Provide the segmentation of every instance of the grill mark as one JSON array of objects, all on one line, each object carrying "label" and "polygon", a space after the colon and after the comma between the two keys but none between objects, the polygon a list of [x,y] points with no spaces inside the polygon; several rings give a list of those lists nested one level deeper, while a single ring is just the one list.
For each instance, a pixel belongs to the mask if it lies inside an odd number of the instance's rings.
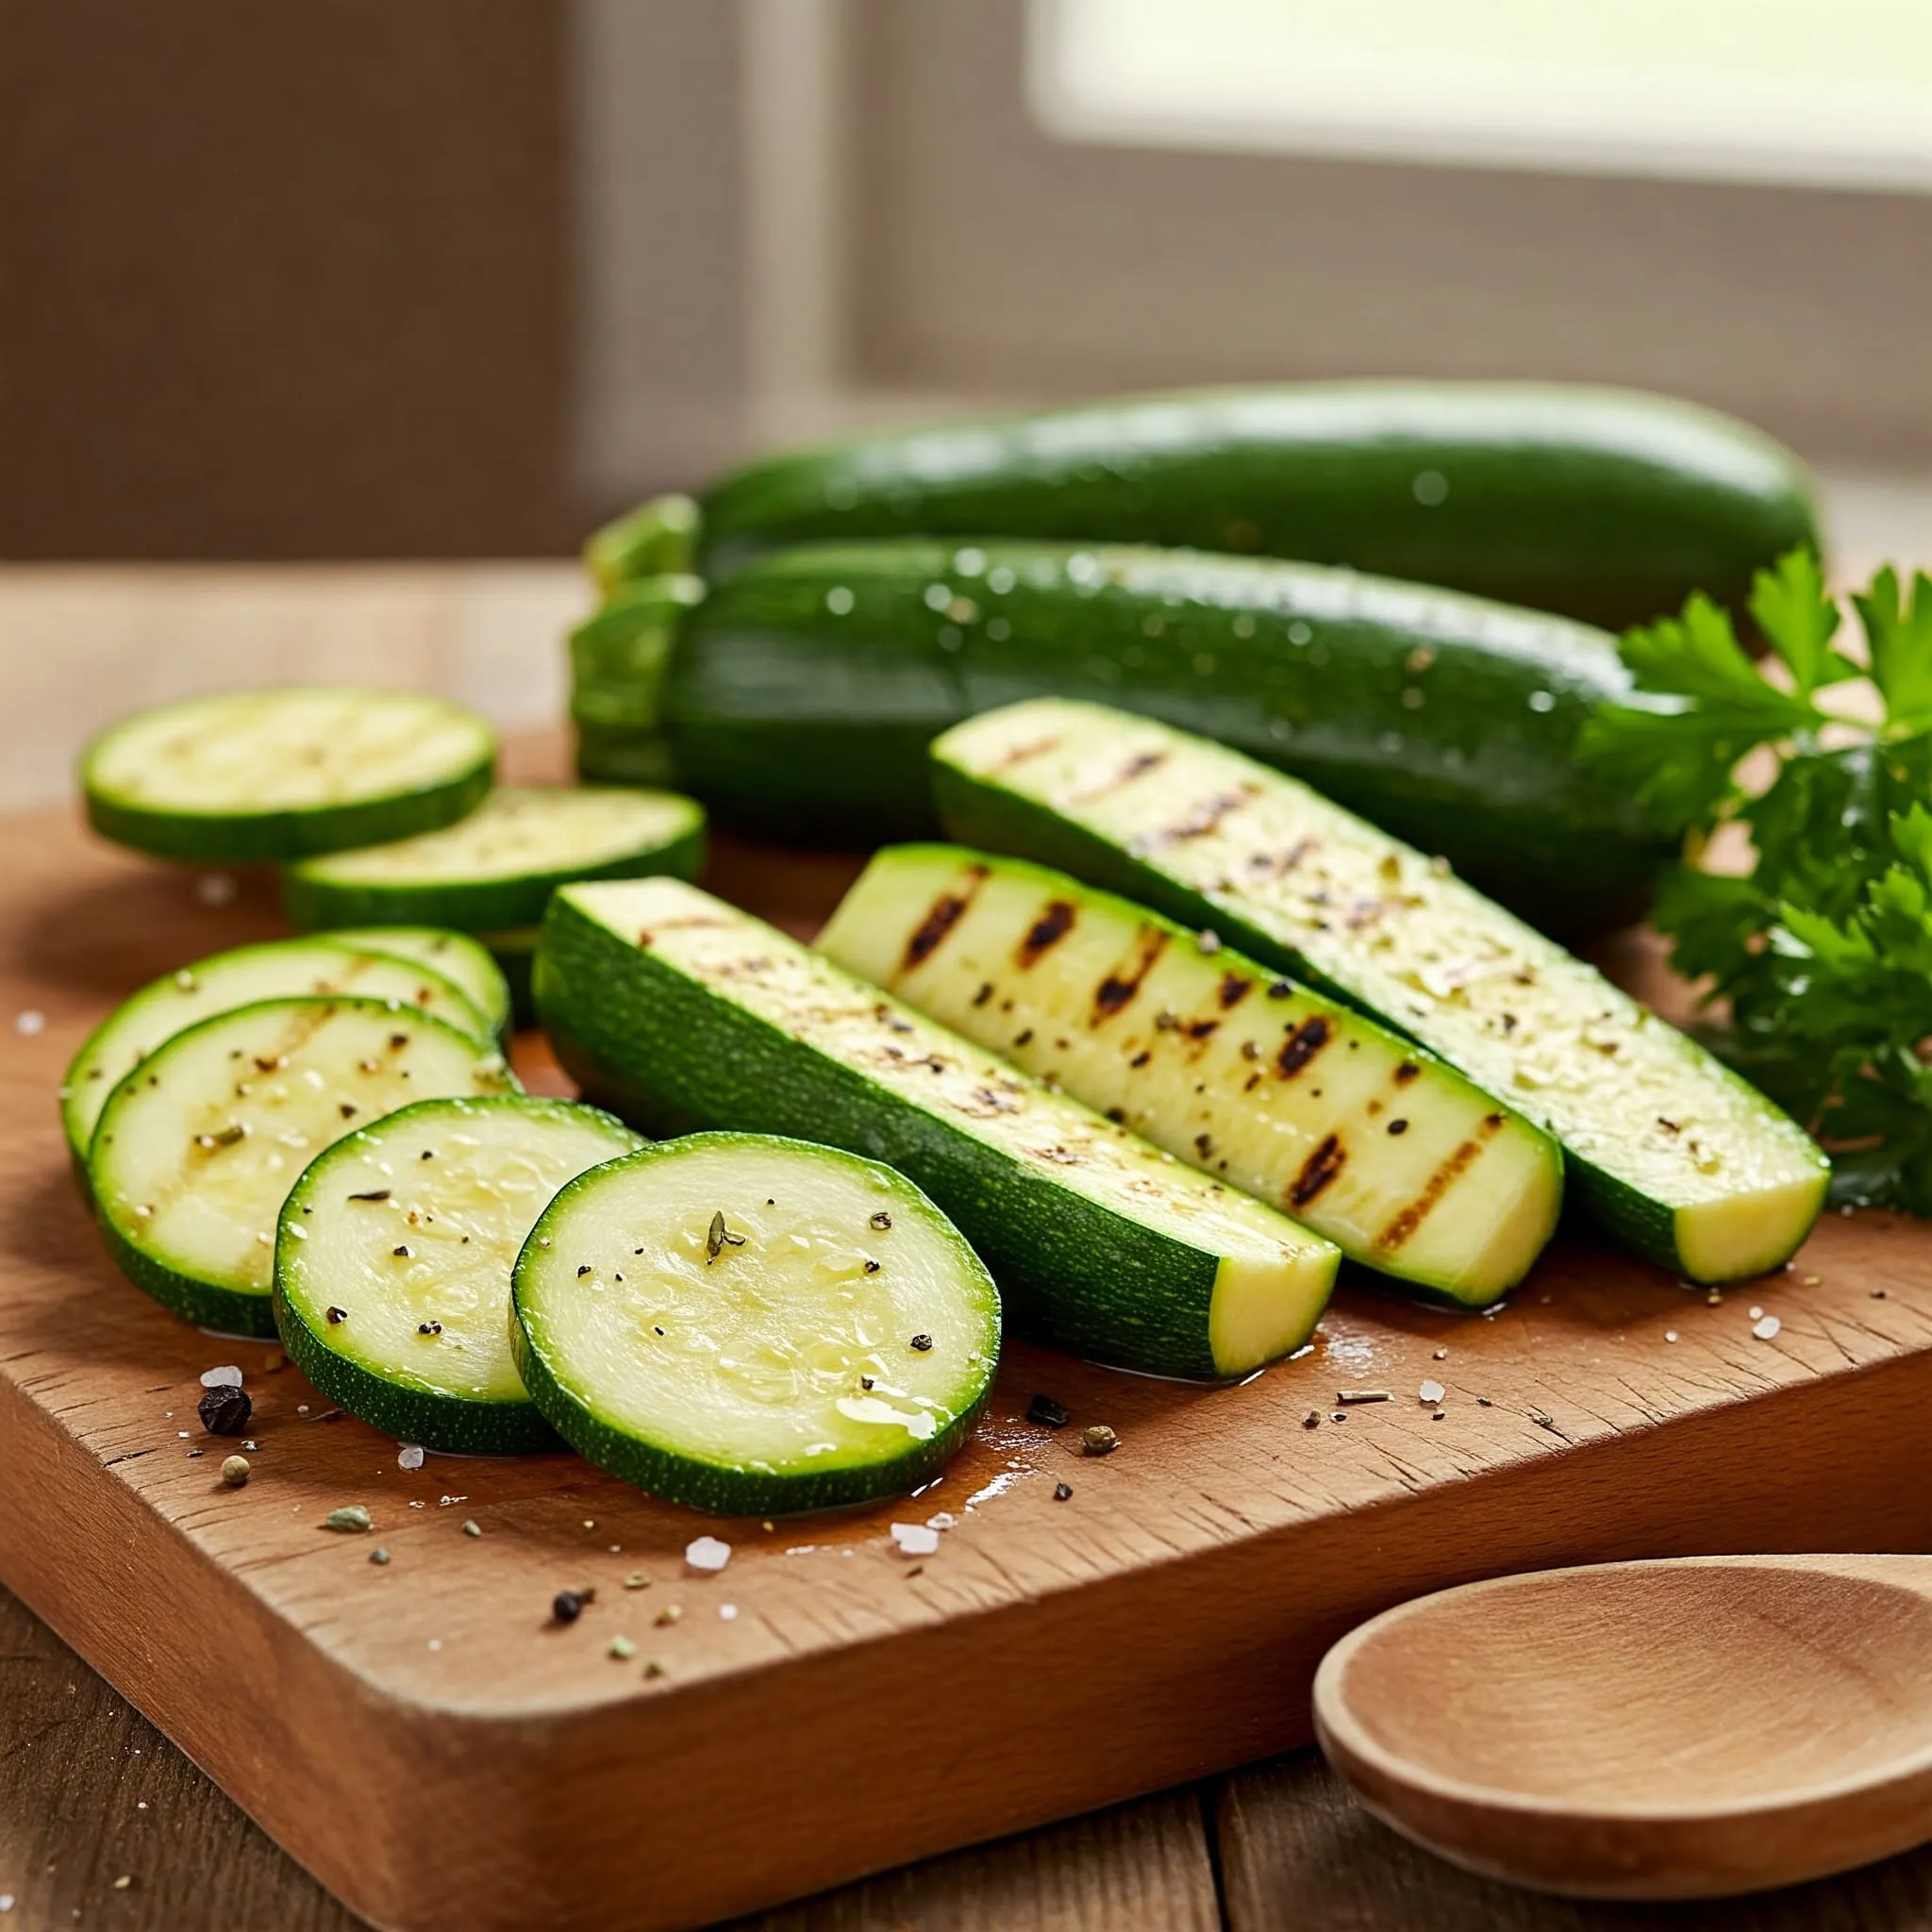
[{"label": "grill mark", "polygon": [[1017,962],[1023,970],[1031,968],[1072,929],[1075,922],[1075,909],[1070,902],[1056,899],[1050,902],[1026,933],[1016,952]]},{"label": "grill mark", "polygon": [[1108,974],[1097,986],[1093,998],[1094,1012],[1089,1024],[1096,1025],[1122,1011],[1136,997],[1145,978],[1167,946],[1169,935],[1158,929],[1144,929],[1140,937],[1138,956],[1124,974],[1117,970]]},{"label": "grill mark", "polygon": [[1393,1078],[1397,1085],[1406,1085],[1419,1077],[1421,1070],[1419,1064],[1411,1061],[1404,1061],[1394,1070]]},{"label": "grill mark", "polygon": [[1165,751],[1151,751],[1138,754],[1129,758],[1113,776],[1076,793],[1074,802],[1084,805],[1129,784],[1165,763],[1170,755]]},{"label": "grill mark", "polygon": [[1481,1155],[1487,1144],[1505,1123],[1502,1114],[1485,1116],[1477,1138],[1462,1141],[1432,1174],[1420,1194],[1396,1214],[1377,1237],[1374,1245],[1379,1252],[1393,1253],[1410,1238],[1438,1203]]},{"label": "grill mark", "polygon": [[1331,1031],[1327,1018],[1318,1014],[1311,1017],[1288,1035],[1278,1051],[1276,1064],[1280,1078],[1294,1078],[1330,1043]]},{"label": "grill mark", "polygon": [[1141,836],[1131,842],[1130,850],[1137,854],[1144,854],[1161,847],[1207,836],[1214,832],[1227,816],[1243,807],[1258,794],[1259,788],[1252,783],[1246,783],[1230,791],[1214,794],[1198,805],[1189,815],[1170,825]]},{"label": "grill mark", "polygon": [[971,883],[963,892],[941,892],[932,903],[920,925],[913,931],[905,947],[900,967],[901,973],[909,971],[924,963],[941,945],[968,908],[988,874],[987,867],[974,866],[967,869],[967,876]]},{"label": "grill mark", "polygon": [[1224,1011],[1231,1010],[1253,991],[1255,981],[1235,974],[1230,973],[1224,975],[1218,990],[1219,1002]]},{"label": "grill mark", "polygon": [[1013,747],[999,759],[999,769],[1009,768],[1036,757],[1047,754],[1058,748],[1062,740],[1056,736]]},{"label": "grill mark", "polygon": [[1307,1159],[1290,1189],[1288,1198],[1291,1206],[1300,1209],[1314,1199],[1335,1179],[1348,1158],[1337,1135],[1329,1134],[1318,1145]]}]

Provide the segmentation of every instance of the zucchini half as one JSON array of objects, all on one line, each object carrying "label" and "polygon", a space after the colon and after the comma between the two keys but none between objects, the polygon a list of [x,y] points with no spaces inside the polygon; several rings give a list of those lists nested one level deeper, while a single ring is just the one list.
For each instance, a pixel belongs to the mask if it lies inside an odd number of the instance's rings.
[{"label": "zucchini half", "polygon": [[661,878],[561,887],[546,914],[533,974],[538,1012],[558,1058],[592,1097],[651,1133],[673,1135],[709,1125],[810,1139],[886,1162],[907,1175],[950,1215],[991,1269],[1015,1322],[1046,1341],[1116,1365],[1202,1380],[1237,1375],[1302,1344],[1327,1301],[1340,1256],[1331,1243],[995,1059],[769,926],[680,881]]},{"label": "zucchini half", "polygon": [[949,828],[963,841],[1034,858],[1140,899],[1383,1020],[1512,1105],[1563,1145],[1580,1195],[1610,1233],[1674,1273],[1705,1283],[1749,1276],[1782,1264],[1803,1241],[1823,1207],[1830,1168],[1824,1152],[1772,1102],[1597,973],[1457,879],[1450,871],[1297,783],[1228,749],[1140,717],[1096,706],[1041,700],[991,712],[948,732],[932,747],[937,795]]}]

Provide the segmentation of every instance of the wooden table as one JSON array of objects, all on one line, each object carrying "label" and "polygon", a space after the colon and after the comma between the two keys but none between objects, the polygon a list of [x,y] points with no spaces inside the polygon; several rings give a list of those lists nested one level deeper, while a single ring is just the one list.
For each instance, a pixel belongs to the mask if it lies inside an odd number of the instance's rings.
[{"label": "wooden table", "polygon": [[[1407,1845],[1360,1812],[1312,1753],[1301,1753],[1115,1809],[892,1873],[765,1916],[768,1932],[945,1932],[971,1927],[1260,1932],[1307,1926],[1332,1932],[1680,1926],[1723,1932],[1828,1927],[1932,1930],[1932,1849],[1832,1883],[1723,1907],[1633,1910],[1548,1901],[1466,1876]],[[291,653],[307,674],[433,684],[482,701],[505,724],[529,718],[555,691],[558,627],[581,594],[562,566],[523,572],[0,572],[0,677],[10,742],[4,804],[46,798],[81,731],[131,703],[257,676],[288,675]],[[208,1779],[14,1599],[0,1591],[0,1928],[235,1928],[235,1932],[328,1932],[358,1923],[268,1840]],[[1105,1738],[1069,1738],[1069,1753],[1107,1749]]]}]

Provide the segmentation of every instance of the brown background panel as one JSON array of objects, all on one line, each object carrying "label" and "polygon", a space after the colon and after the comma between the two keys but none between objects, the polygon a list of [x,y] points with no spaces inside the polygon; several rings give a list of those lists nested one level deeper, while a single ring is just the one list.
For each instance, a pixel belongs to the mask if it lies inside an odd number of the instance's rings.
[{"label": "brown background panel", "polygon": [[15,558],[484,554],[568,548],[576,531],[563,495],[569,269],[564,144],[567,8],[530,0],[0,0],[0,556]]}]

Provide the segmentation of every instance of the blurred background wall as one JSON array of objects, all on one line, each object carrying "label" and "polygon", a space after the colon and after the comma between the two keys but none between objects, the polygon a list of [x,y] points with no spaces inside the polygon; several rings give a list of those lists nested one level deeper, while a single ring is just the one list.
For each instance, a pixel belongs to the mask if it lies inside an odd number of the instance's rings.
[{"label": "blurred background wall", "polygon": [[[1367,103],[1352,128],[1261,118],[1198,61],[1160,57],[1175,21],[1261,42],[1297,8],[1097,0],[0,0],[0,557],[15,559],[430,558],[563,554],[589,522],[642,491],[690,480],[769,440],[1148,383],[1359,374],[1528,375],[1636,383],[1687,393],[1763,422],[1828,471],[1834,507],[1879,543],[1931,522],[1932,158],[1917,179],[1907,93],[1886,156],[1857,153],[1857,102],[1932,72],[1932,8],[1865,0],[1866,26],[1807,0],[1682,0],[1716,47],[1788,43],[1813,13],[1855,51],[1884,31],[1901,39],[1839,89],[1850,135],[1809,127],[1771,72],[1727,160],[1636,114],[1590,145],[1565,104],[1504,153],[1482,131],[1509,119],[1507,92],[1457,133]],[[1477,103],[1503,82],[1471,68],[1438,98]],[[1814,102],[1833,76],[1801,47],[1790,58]],[[1115,40],[1142,64],[1118,83]],[[1631,98],[1670,103],[1654,75]]]}]

